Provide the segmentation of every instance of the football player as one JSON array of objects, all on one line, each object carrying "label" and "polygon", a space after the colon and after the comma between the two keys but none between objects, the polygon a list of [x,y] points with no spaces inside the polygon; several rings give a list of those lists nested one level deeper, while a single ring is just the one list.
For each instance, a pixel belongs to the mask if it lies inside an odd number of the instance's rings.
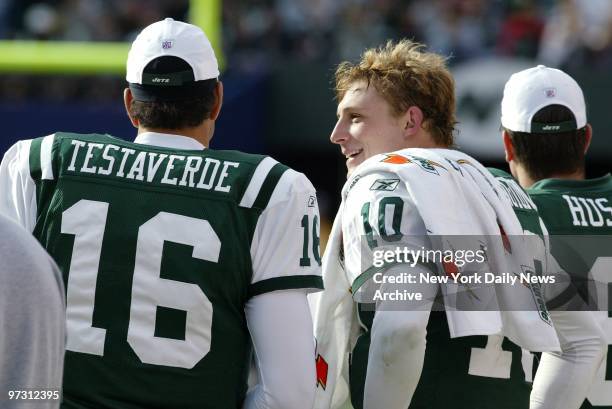
[{"label": "football player", "polygon": [[[338,121],[331,137],[347,158],[349,178],[343,190],[343,202],[335,223],[324,259],[325,292],[314,302],[318,310],[315,323],[318,344],[319,382],[315,407],[336,407],[347,394],[342,377],[348,372],[350,397],[355,408],[529,408],[531,372],[522,368],[522,361],[530,359],[520,348],[553,352],[557,341],[567,351],[567,342],[563,336],[557,338],[545,307],[521,307],[530,311],[502,310],[499,322],[493,311],[430,311],[440,293],[446,298],[450,288],[417,281],[409,284],[383,283],[380,289],[391,294],[399,290],[421,294],[425,302],[376,300],[376,311],[357,299],[364,284],[375,279],[377,270],[365,263],[376,250],[392,247],[406,238],[420,238],[422,246],[439,235],[522,235],[524,230],[514,211],[511,198],[505,187],[474,159],[453,149],[454,107],[454,83],[442,57],[423,51],[419,45],[406,40],[377,49],[366,50],[358,64],[342,63],[336,73],[336,89],[338,100]],[[505,254],[523,267],[536,271],[536,261],[520,253],[516,247]],[[538,375],[536,385],[544,396],[561,376],[543,378]],[[600,333],[595,333],[596,354],[585,358],[593,369],[601,358]],[[553,400],[545,400],[539,408],[576,408]],[[544,303],[539,286],[528,286],[538,304]],[[505,287],[519,298],[525,286],[519,285]],[[549,359],[543,366],[556,375],[561,370]],[[489,271],[507,271],[491,257]],[[425,275],[432,271],[430,266],[416,264],[416,271]],[[387,275],[401,271],[402,266],[390,266]],[[572,344],[571,354],[589,346]],[[574,393],[576,387],[563,382],[568,394]],[[350,362],[346,358],[347,349],[351,349]]]},{"label": "football player", "polygon": [[[442,56],[424,51],[419,44],[404,40],[376,49],[367,50],[357,64],[343,63],[336,70],[337,122],[330,139],[339,146],[346,157],[349,177],[342,193],[343,202],[335,221],[323,262],[326,291],[312,301],[318,311],[315,318],[319,370],[316,408],[338,407],[348,391],[354,408],[513,408],[528,407],[530,390],[521,367],[522,347],[532,350],[551,351],[560,347],[545,307],[523,305],[528,311],[431,311],[438,294],[447,295],[449,287],[420,281],[407,284],[387,283],[381,285],[382,292],[406,291],[421,294],[423,302],[406,301],[399,304],[389,299],[377,300],[375,313],[368,304],[357,299],[363,286],[375,279],[375,270],[363,260],[372,260],[374,251],[395,246],[407,238],[415,238],[417,246],[427,246],[427,239],[447,235],[522,235],[522,229],[509,200],[496,179],[476,160],[452,148],[455,119],[454,82]],[[504,271],[520,258],[498,245],[491,250],[497,256],[489,262],[490,271]],[[510,289],[519,298],[527,296],[532,303],[537,297],[535,287],[517,285]],[[425,276],[435,274],[430,265],[415,264],[412,271]],[[391,266],[386,275],[398,273],[404,267]],[[351,377],[347,390],[342,379],[347,371]],[[533,266],[533,260],[520,259],[520,263],[529,263]]]},{"label": "football player", "polygon": [[[315,364],[312,325],[306,294],[321,289],[318,209],[315,190],[306,177],[266,156],[208,149],[224,96],[215,55],[205,34],[195,26],[168,18],[146,27],[134,41],[128,56],[124,100],[129,118],[139,132],[133,143],[109,135],[57,133],[37,139],[20,141],[7,152],[0,167],[0,211],[30,229],[59,264],[67,289],[67,332],[63,408],[311,408],[314,395]],[[252,344],[258,362],[260,383],[246,394]]]},{"label": "football player", "polygon": [[[608,257],[612,256],[609,245],[593,240],[583,243],[578,236],[610,235],[612,231],[612,208],[608,205],[612,198],[612,177],[608,175],[594,179],[585,179],[585,155],[591,141],[592,129],[588,123],[583,92],[575,80],[561,70],[540,65],[514,74],[505,85],[501,118],[506,159],[509,163],[512,175],[528,193],[537,207],[550,236],[550,252],[560,268],[571,275],[575,282],[548,303],[555,308],[575,309],[570,303],[578,297],[589,299],[585,278],[595,281],[598,287],[605,287],[610,280]],[[594,313],[587,311],[554,311],[553,314],[580,317],[572,332],[566,332],[567,339],[586,344],[582,352],[560,356],[553,354],[543,357],[541,365],[550,360],[562,372],[551,372],[541,367],[543,377],[561,377],[557,387],[545,393],[532,393],[532,403],[536,408],[542,401],[553,399],[561,405],[571,401],[575,408],[588,396],[581,408],[612,408],[612,384],[608,381],[605,361],[599,368],[594,379],[594,369],[588,361],[598,354],[598,344],[581,325],[591,320],[592,313],[597,315],[607,337],[606,344],[612,343],[607,307],[601,307],[605,310]],[[599,306],[606,306],[607,289],[604,298],[597,301]]]}]

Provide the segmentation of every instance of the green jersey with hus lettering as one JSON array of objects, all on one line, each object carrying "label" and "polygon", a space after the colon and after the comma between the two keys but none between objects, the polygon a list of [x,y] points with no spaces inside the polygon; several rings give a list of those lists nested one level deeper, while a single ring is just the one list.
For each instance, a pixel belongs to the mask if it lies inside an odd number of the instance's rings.
[{"label": "green jersey with hus lettering", "polygon": [[250,297],[274,290],[323,288],[319,270],[318,213],[315,190],[305,177],[268,157],[231,151],[179,150],[126,142],[107,135],[57,134],[31,141],[29,152],[30,173],[36,184],[37,210],[34,234],[60,265],[67,288],[67,346],[62,408],[240,408],[245,395],[251,350],[243,306]]},{"label": "green jersey with hus lettering", "polygon": [[[545,179],[535,183],[527,191],[537,206],[551,238],[551,253],[565,271],[589,271],[589,278],[601,284],[612,283],[610,259],[612,251],[609,246],[595,246],[597,254],[588,257],[588,251],[574,248],[567,239],[555,240],[555,235],[587,235],[592,236],[601,235],[612,236],[612,176],[607,175],[599,178],[584,180]],[[599,368],[594,382],[581,409],[593,408],[612,409],[612,367],[610,360],[611,349],[609,345],[607,361]],[[612,344],[612,321],[610,312],[602,311],[597,313],[600,319],[609,344]],[[606,305],[606,300],[598,300],[598,305]]]}]

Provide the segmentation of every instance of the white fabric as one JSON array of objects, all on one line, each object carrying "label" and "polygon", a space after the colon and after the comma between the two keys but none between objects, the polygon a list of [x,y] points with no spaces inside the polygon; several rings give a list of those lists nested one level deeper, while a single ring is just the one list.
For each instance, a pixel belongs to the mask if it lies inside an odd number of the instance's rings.
[{"label": "white fabric", "polygon": [[219,74],[218,63],[209,40],[201,29],[194,25],[167,18],[147,26],[134,41],[128,54],[127,62],[126,79],[128,83],[142,84],[142,78],[143,70],[149,62],[158,57],[167,56],[175,56],[184,60],[192,67],[196,81],[218,78]]},{"label": "white fabric", "polygon": [[575,117],[578,129],[583,127],[587,124],[586,109],[583,93],[580,87],[573,78],[560,70],[539,65],[532,68],[521,71],[512,75],[505,85],[503,98],[501,104],[501,121],[503,126],[512,131],[532,133],[532,119],[539,110],[550,105],[562,105],[571,110]]},{"label": "white fabric", "polygon": [[[381,174],[382,179],[391,173],[397,175],[409,194],[409,201],[415,204],[429,235],[467,235],[496,236],[500,234],[498,222],[509,236],[522,234],[522,230],[510,203],[498,196],[496,187],[499,182],[480,164],[472,158],[458,151],[438,149],[407,149],[395,152],[412,161],[403,165],[381,162],[387,155],[375,156],[362,164],[354,171],[343,189],[343,202],[336,218],[324,257],[323,276],[326,290],[319,296],[310,297],[315,313],[315,336],[317,340],[317,352],[327,361],[329,368],[326,388],[317,388],[315,408],[338,407],[345,398],[346,380],[343,376],[346,355],[353,338],[354,309],[348,287],[364,270],[344,268],[339,259],[339,251],[343,241],[345,248],[360,237],[348,237],[338,225],[346,220],[353,220],[362,208],[346,207],[347,199],[358,180],[369,174]],[[502,311],[446,311],[452,337],[501,334],[527,349],[535,351],[556,351],[560,348],[556,333],[550,322],[545,321],[538,312],[531,291],[523,285],[496,287],[488,296],[496,297]],[[521,251],[522,243],[512,241],[514,258],[506,257],[501,243],[495,248],[488,248],[491,271],[520,271],[520,267],[514,263],[525,259],[525,252]],[[502,307],[512,302],[519,302],[523,307],[523,312]],[[426,169],[415,156],[431,162],[434,170]],[[448,296],[449,290],[442,287],[444,298]],[[524,311],[528,305],[532,311]]]},{"label": "white fabric", "polygon": [[[17,409],[30,406],[48,409],[59,409],[59,397],[62,380],[62,374],[65,345],[65,300],[61,274],[54,262],[35,239],[21,227],[4,217],[0,216],[0,303],[0,389],[3,409]],[[57,399],[42,401],[32,404],[22,400],[9,399],[8,391],[40,390],[45,389],[56,390]]]},{"label": "white fabric", "polygon": [[152,132],[143,132],[138,134],[134,141],[134,143],[174,149],[187,150],[201,150],[206,149],[206,147],[193,138],[181,135]]},{"label": "white fabric", "polygon": [[595,375],[606,354],[607,346],[603,332],[592,311],[550,311],[561,342],[562,353],[551,352],[543,353],[534,381],[530,399],[530,409],[579,409],[592,384]]},{"label": "white fabric", "polygon": [[41,146],[41,150],[40,154],[41,158],[41,178],[44,180],[53,180],[54,178],[52,166],[52,146],[55,138],[55,134],[51,134],[44,137]]},{"label": "white fabric", "polygon": [[[395,290],[406,290],[422,293],[424,298],[427,302],[417,307],[410,302],[402,302],[399,311],[397,301],[382,301],[377,303],[377,311],[373,321],[364,394],[364,409],[384,408],[389,409],[406,409],[409,405],[420,378],[425,356],[427,327],[430,314],[431,306],[438,290],[437,285],[418,282],[414,284],[398,284],[386,283],[381,285],[381,290],[385,293],[389,293]],[[404,271],[402,266],[393,266],[387,272],[387,276]],[[416,265],[413,272],[427,274],[428,270],[422,266]]]},{"label": "white fabric", "polygon": [[[252,284],[266,279],[296,275],[320,275],[320,267],[313,254],[313,224],[316,228],[316,236],[319,236],[319,214],[315,189],[307,178],[302,174],[288,169],[279,180],[266,208],[259,217],[251,245],[251,255],[253,266]],[[310,261],[310,265],[301,266],[300,261],[304,254],[304,244],[307,244],[307,254]],[[305,217],[307,228],[303,227],[302,222]],[[307,229],[308,234],[305,239],[304,230]]]},{"label": "white fabric", "polygon": [[322,260],[325,291],[308,295],[313,317],[313,322],[317,347],[316,354],[324,359],[328,366],[325,384],[317,386],[314,409],[338,408],[343,405],[349,396],[348,363],[349,345],[353,345],[358,334],[359,326],[350,290],[351,286],[346,275],[340,258],[342,243],[342,206],[335,218]]},{"label": "white fabric", "polygon": [[37,210],[36,195],[36,185],[30,174],[29,165],[29,155],[31,140],[18,141],[5,154],[0,165],[0,213],[15,221],[32,233],[35,226]]},{"label": "white fabric", "polygon": [[313,381],[315,377],[314,357],[314,345],[310,312],[304,291],[287,290],[262,294],[251,298],[245,306],[246,319],[252,339],[259,370],[259,384],[248,392],[243,409],[311,409],[314,397]]}]

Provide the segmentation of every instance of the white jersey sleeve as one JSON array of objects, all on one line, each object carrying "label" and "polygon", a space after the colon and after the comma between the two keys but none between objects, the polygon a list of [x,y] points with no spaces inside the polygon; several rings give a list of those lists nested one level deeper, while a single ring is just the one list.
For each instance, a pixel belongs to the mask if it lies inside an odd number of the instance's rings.
[{"label": "white jersey sleeve", "polygon": [[0,213],[13,220],[31,232],[34,228],[37,210],[36,195],[36,185],[30,174],[29,160],[31,140],[18,141],[5,154],[0,165]]},{"label": "white jersey sleeve", "polygon": [[[437,284],[419,282],[409,283],[398,283],[394,281],[380,281],[382,277],[399,276],[406,271],[406,266],[396,260],[384,259],[381,252],[396,254],[396,249],[409,248],[419,248],[426,245],[427,231],[415,203],[404,184],[395,174],[376,172],[361,177],[348,193],[344,208],[343,229],[346,271],[351,278],[354,297],[358,300],[361,287],[367,282],[371,283],[370,289],[375,289],[373,299],[368,294],[363,301],[376,301],[376,313],[373,320],[364,394],[364,408],[404,409],[409,405],[420,378],[424,358],[426,339],[426,329],[433,300],[438,290]],[[430,273],[428,268],[415,263],[409,272],[417,276]],[[422,295],[422,300],[402,299],[398,294],[418,294]]]},{"label": "white jersey sleeve", "polygon": [[423,240],[427,233],[424,223],[414,202],[406,187],[394,173],[382,172],[377,172],[361,176],[348,192],[345,202],[342,225],[344,244],[345,267],[355,293],[364,282],[371,278],[372,268],[375,258],[384,250],[393,250],[399,246],[411,245],[418,248],[425,244]]},{"label": "white jersey sleeve", "polygon": [[302,174],[288,168],[278,181],[267,205],[258,220],[251,246],[251,254],[253,269],[250,295],[253,296],[267,292],[286,289],[303,289],[307,292],[320,290],[323,286],[321,275],[321,261],[319,239],[320,223],[316,192],[309,180]]},{"label": "white jersey sleeve", "polygon": [[259,190],[274,189],[258,220],[251,245],[253,272],[249,299],[245,306],[245,313],[257,360],[259,383],[247,393],[244,409],[312,408],[316,381],[314,353],[315,349],[312,320],[306,294],[323,288],[319,243],[319,214],[315,189],[304,175],[288,168],[278,180],[274,187],[267,186],[265,181]]},{"label": "white jersey sleeve", "polygon": [[306,294],[298,290],[288,290],[262,294],[249,299],[245,307],[245,312],[248,326],[252,339],[258,366],[258,384],[248,392],[243,409],[312,409],[315,390],[315,367],[312,322]]}]

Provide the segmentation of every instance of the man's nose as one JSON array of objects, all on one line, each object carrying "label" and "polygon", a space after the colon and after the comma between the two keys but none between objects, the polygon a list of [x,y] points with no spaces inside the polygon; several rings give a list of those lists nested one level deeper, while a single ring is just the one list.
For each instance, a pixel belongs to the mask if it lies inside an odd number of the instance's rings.
[{"label": "man's nose", "polygon": [[335,144],[341,144],[347,141],[349,137],[348,133],[343,125],[340,120],[336,123],[336,124],[330,136],[330,141]]}]

